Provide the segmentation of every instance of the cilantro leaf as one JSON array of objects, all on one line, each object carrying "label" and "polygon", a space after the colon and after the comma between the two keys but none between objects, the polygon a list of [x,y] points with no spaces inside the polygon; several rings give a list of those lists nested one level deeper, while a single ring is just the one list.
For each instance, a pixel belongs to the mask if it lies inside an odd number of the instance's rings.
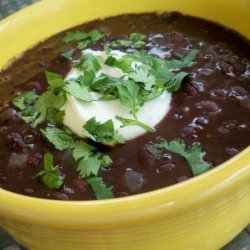
[{"label": "cilantro leaf", "polygon": [[173,75],[170,79],[166,84],[166,90],[170,93],[171,93],[175,92],[181,88],[181,85],[183,81],[189,74],[189,73],[184,72],[180,72],[180,73]]},{"label": "cilantro leaf", "polygon": [[104,36],[104,34],[98,30],[93,30],[88,33],[88,34],[91,39],[93,42],[98,41]]},{"label": "cilantro leaf", "polygon": [[162,140],[160,143],[155,145],[157,148],[161,149],[165,149],[177,154],[181,155],[184,159],[185,158],[189,165],[192,171],[194,176],[199,175],[203,173],[212,168],[211,164],[204,161],[203,157],[205,154],[202,150],[199,144],[195,143],[190,147],[186,147],[185,143],[182,140],[176,139],[169,142],[165,141],[167,140]]},{"label": "cilantro leaf", "polygon": [[119,95],[119,98],[122,104],[130,109],[132,115],[136,118],[136,112],[137,112],[140,105],[139,96],[139,87],[134,81],[130,80],[123,80],[121,85],[119,85],[117,86]]},{"label": "cilantro leaf", "polygon": [[82,158],[89,158],[96,149],[96,148],[82,141],[76,141],[72,147],[72,151],[73,157],[76,161]]},{"label": "cilantro leaf", "polygon": [[48,84],[54,88],[56,88],[61,87],[64,83],[64,81],[61,75],[59,75],[59,74],[48,71],[45,71],[45,73]]},{"label": "cilantro leaf", "polygon": [[187,67],[192,67],[194,63],[194,60],[199,52],[199,50],[195,49],[189,52],[187,56],[180,58],[180,60],[170,60],[165,62],[165,65],[170,69],[179,69]]},{"label": "cilantro leaf", "polygon": [[35,103],[38,98],[38,95],[33,91],[29,92],[27,92],[12,99],[12,104],[17,107],[21,110],[25,110],[27,106],[31,106]]},{"label": "cilantro leaf", "polygon": [[141,67],[137,68],[132,72],[128,74],[129,78],[135,81],[135,82],[144,83],[145,87],[143,87],[147,90],[151,90],[154,85],[156,84],[156,80],[154,76],[151,74],[150,74],[149,70],[147,70]]},{"label": "cilantro leaf", "polygon": [[49,128],[49,127],[43,130],[42,128],[41,131],[43,135],[49,142],[55,146],[55,148],[61,151],[66,149],[71,148],[72,145],[74,145],[74,141],[73,137],[64,131],[60,129],[56,128]]},{"label": "cilantro leaf", "polygon": [[65,115],[65,111],[62,111],[52,107],[51,107],[47,109],[47,119],[50,123],[52,125],[58,125],[63,124],[64,117]]},{"label": "cilantro leaf", "polygon": [[72,60],[72,55],[74,54],[75,50],[73,49],[68,51],[67,51],[63,53],[62,52],[62,56],[69,60]]},{"label": "cilantro leaf", "polygon": [[112,119],[109,120],[101,124],[101,123],[97,121],[95,117],[94,117],[89,120],[86,123],[83,127],[83,135],[91,139],[91,140],[105,144],[109,144],[113,142],[114,140],[119,143],[124,143],[124,139],[121,135],[120,136],[116,130],[115,132],[114,125]]},{"label": "cilantro leaf", "polygon": [[103,181],[104,180],[100,177],[91,177],[86,180],[89,185],[90,185],[94,192],[97,199],[104,199],[113,198],[112,189],[111,187],[107,187]]},{"label": "cilantro leaf", "polygon": [[74,63],[74,68],[78,68],[77,69],[82,71],[89,70],[94,70],[92,71],[96,72],[101,69],[101,67],[96,57],[91,54],[86,53],[80,60],[80,61],[75,64]]},{"label": "cilantro leaf", "polygon": [[41,95],[37,101],[34,106],[36,111],[37,111],[37,115],[32,125],[35,127],[46,119],[47,113],[48,108],[54,108],[58,109],[63,106],[63,105],[65,102],[65,96],[61,91],[59,94],[55,94],[53,89],[49,89],[49,90],[45,92]]},{"label": "cilantro leaf", "polygon": [[60,189],[62,186],[64,181],[64,177],[59,174],[57,168],[59,167],[55,166],[54,168],[53,163],[53,155],[49,153],[46,153],[44,156],[44,169],[41,171],[36,175],[33,178],[41,177],[42,182],[49,188],[52,189]]},{"label": "cilantro leaf", "polygon": [[113,41],[110,45],[110,47],[115,48],[120,46],[127,47],[132,47],[139,48],[145,45],[144,39],[145,41],[146,37],[144,34],[138,33],[131,33],[128,39],[120,39]]},{"label": "cilantro leaf", "polygon": [[68,43],[74,41],[80,41],[85,39],[89,37],[88,33],[83,32],[79,31],[74,31],[76,32],[68,32],[64,38],[63,39],[62,38],[63,42]]},{"label": "cilantro leaf", "polygon": [[86,40],[78,42],[77,47],[77,49],[82,50],[88,48],[86,47],[90,47],[88,46],[93,42],[90,40]]},{"label": "cilantro leaf", "polygon": [[94,100],[90,92],[88,87],[83,85],[80,85],[78,81],[74,79],[72,79],[68,81],[64,87],[64,90],[69,94],[72,96],[76,97],[78,99],[83,101],[90,102]]},{"label": "cilantro leaf", "polygon": [[104,35],[103,33],[97,30],[93,30],[89,32],[83,32],[79,31],[73,32],[68,32],[64,38],[62,40],[66,43],[73,42],[77,42],[77,49],[84,49],[94,42],[99,41]]},{"label": "cilantro leaf", "polygon": [[92,175],[97,175],[101,166],[101,160],[97,157],[99,156],[93,156],[95,157],[86,158],[82,159],[79,163],[77,167],[77,171],[78,171],[80,176],[83,178],[84,178],[88,177]]},{"label": "cilantro leaf", "polygon": [[90,86],[93,81],[94,81],[95,77],[95,71],[91,70],[85,70],[83,74],[78,77],[77,80],[81,85]]},{"label": "cilantro leaf", "polygon": [[26,122],[29,123],[31,123],[36,119],[37,113],[34,107],[34,105],[39,97],[34,91],[30,91],[32,92],[27,92],[12,99],[12,104],[21,110],[20,114],[22,119]]},{"label": "cilantro leaf", "polygon": [[138,126],[144,129],[149,132],[155,132],[155,129],[150,127],[147,125],[137,120],[129,119],[118,116],[114,117],[121,122],[122,122],[122,126],[120,127],[133,126]]}]

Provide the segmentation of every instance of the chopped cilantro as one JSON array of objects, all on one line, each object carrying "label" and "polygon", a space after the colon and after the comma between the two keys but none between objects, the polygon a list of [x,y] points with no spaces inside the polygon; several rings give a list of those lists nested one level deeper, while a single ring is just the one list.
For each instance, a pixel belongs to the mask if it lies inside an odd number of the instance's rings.
[{"label": "chopped cilantro", "polygon": [[101,69],[101,67],[96,57],[91,54],[84,54],[84,55],[80,60],[80,61],[75,64],[74,63],[74,68],[78,68],[77,69],[82,71],[89,70],[94,70],[92,71],[96,72]]},{"label": "chopped cilantro", "polygon": [[74,49],[67,51],[63,53],[62,52],[62,56],[69,60],[72,60],[72,57],[75,51]]},{"label": "chopped cilantro", "polygon": [[132,72],[128,74],[129,78],[130,78],[136,82],[141,83],[142,83],[146,86],[144,86],[145,90],[151,90],[154,85],[156,85],[156,78],[149,72],[150,71],[141,67],[138,67]]},{"label": "chopped cilantro", "polygon": [[60,129],[56,128],[47,128],[43,130],[41,130],[41,131],[44,137],[51,143],[55,146],[55,148],[61,151],[70,148],[74,144],[74,140],[73,137],[64,131]]},{"label": "chopped cilantro", "polygon": [[49,188],[52,189],[60,189],[62,186],[65,178],[58,173],[58,168],[57,166],[53,166],[53,155],[49,153],[46,153],[44,156],[44,169],[34,176],[34,178],[41,177],[42,182]]},{"label": "chopped cilantro", "polygon": [[83,32],[79,31],[73,32],[68,32],[64,38],[62,40],[66,43],[73,42],[77,42],[77,49],[81,50],[86,48],[93,43],[100,40],[104,35],[103,33],[97,30],[93,30],[89,32]]},{"label": "chopped cilantro", "polygon": [[114,125],[112,119],[109,120],[101,124],[100,122],[96,121],[96,118],[94,117],[89,120],[86,123],[83,127],[83,135],[91,139],[91,140],[105,144],[109,144],[115,141],[119,143],[124,143],[124,139],[122,135],[118,134],[118,132],[114,129]]},{"label": "chopped cilantro", "polygon": [[103,181],[104,180],[100,177],[91,177],[87,179],[87,183],[91,186],[94,191],[95,195],[97,199],[104,199],[113,198],[112,189],[111,187],[107,187]]},{"label": "chopped cilantro", "polygon": [[177,154],[178,154],[184,158],[185,158],[189,165],[191,169],[194,176],[199,175],[203,173],[212,168],[211,164],[204,161],[203,157],[205,154],[198,143],[194,143],[191,147],[187,147],[183,141],[178,139],[176,139],[169,142],[165,141],[167,140],[162,140],[160,143],[155,145],[157,148],[161,149],[165,149]]},{"label": "chopped cilantro", "polygon": [[79,163],[77,167],[77,169],[79,173],[80,177],[84,178],[88,177],[92,175],[97,175],[101,166],[101,162],[97,155],[93,157],[87,158],[82,159]]},{"label": "chopped cilantro", "polygon": [[137,120],[129,119],[118,116],[114,117],[121,122],[122,122],[122,126],[120,127],[132,126],[130,125],[134,126],[138,126],[144,129],[149,132],[155,132],[155,129],[150,127],[147,125]]},{"label": "chopped cilantro", "polygon": [[46,119],[47,114],[47,110],[50,108],[54,108],[58,109],[62,107],[65,102],[65,95],[61,92],[58,94],[55,93],[53,89],[49,89],[41,95],[37,101],[34,106],[37,113],[36,119],[34,120],[33,125],[35,127]]},{"label": "chopped cilantro", "polygon": [[175,92],[181,88],[181,85],[185,77],[186,78],[189,74],[185,72],[180,72],[180,73],[173,75],[168,81],[166,85],[166,90],[170,93],[171,93]]},{"label": "chopped cilantro", "polygon": [[21,110],[25,110],[27,106],[31,106],[35,103],[38,98],[38,95],[33,91],[29,92],[27,92],[12,99],[12,104],[17,107]]},{"label": "chopped cilantro", "polygon": [[134,33],[130,34],[128,39],[119,39],[112,42],[111,43],[109,46],[113,48],[120,47],[118,46],[128,47],[132,47],[139,48],[145,45],[145,41],[146,37],[144,34],[138,33]]},{"label": "chopped cilantro", "polygon": [[89,158],[96,149],[92,146],[82,141],[75,141],[73,145],[72,146],[72,150],[73,158],[77,161],[82,158]]},{"label": "chopped cilantro", "polygon": [[48,84],[54,88],[56,88],[61,87],[64,83],[64,81],[61,75],[59,75],[59,74],[48,71],[45,71],[45,73]]},{"label": "chopped cilantro", "polygon": [[[46,128],[45,130],[41,130],[44,137],[59,150],[63,150],[70,149],[72,153],[74,160],[78,163],[76,168],[82,178],[99,175],[98,174],[101,167],[108,167],[112,163],[112,159],[107,155],[98,152],[96,148],[82,141],[76,140],[70,134],[63,130],[56,128]],[[94,192],[96,190],[91,186]]]},{"label": "chopped cilantro", "polygon": [[134,81],[128,80],[123,80],[121,85],[119,85],[117,86],[119,95],[119,98],[122,104],[130,109],[131,114],[136,118],[136,114],[138,110],[140,105],[139,94],[139,87]]},{"label": "chopped cilantro", "polygon": [[22,119],[26,122],[28,123],[32,123],[35,119],[37,115],[34,105],[39,97],[34,91],[30,91],[32,92],[27,92],[12,99],[12,104],[21,110],[20,114]]},{"label": "chopped cilantro", "polygon": [[65,115],[65,111],[62,110],[62,111],[52,107],[47,109],[47,119],[50,123],[52,125],[58,125],[63,124],[64,117]]},{"label": "chopped cilantro", "polygon": [[77,80],[73,79],[72,79],[67,82],[68,83],[64,86],[64,90],[69,94],[72,96],[76,97],[78,99],[83,101],[90,102],[94,100],[90,92],[88,87],[80,84],[79,83]]}]

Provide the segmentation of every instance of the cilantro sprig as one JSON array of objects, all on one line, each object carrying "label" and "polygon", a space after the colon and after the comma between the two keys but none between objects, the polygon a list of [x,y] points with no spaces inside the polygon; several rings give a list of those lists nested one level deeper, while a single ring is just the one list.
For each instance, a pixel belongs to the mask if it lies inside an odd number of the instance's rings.
[{"label": "cilantro sprig", "polygon": [[128,37],[127,39],[119,39],[114,41],[109,44],[109,47],[113,48],[122,47],[130,47],[139,48],[145,45],[145,41],[146,37],[144,34],[138,33],[131,33]]},{"label": "cilantro sprig", "polygon": [[104,199],[113,198],[112,192],[112,188],[106,186],[102,179],[103,178],[97,177],[92,177],[87,179],[87,183],[91,186],[94,191],[95,195],[97,199]]},{"label": "cilantro sprig", "polygon": [[[194,143],[191,147],[187,147],[183,141],[179,139],[175,139],[169,142],[165,140],[162,140],[159,144],[153,145],[157,148],[160,149],[164,149],[177,154],[183,157],[188,163],[191,169],[194,176],[200,175],[201,174],[207,171],[213,167],[210,163],[204,161],[203,158],[205,154],[198,143]],[[156,149],[156,151],[152,151],[152,149],[151,148],[151,152],[155,152],[156,152],[158,157],[159,153]]]},{"label": "cilantro sprig", "polygon": [[79,49],[81,50],[86,48],[92,44],[92,43],[97,41],[101,39],[104,35],[103,33],[97,30],[93,30],[89,32],[83,32],[79,31],[73,32],[68,32],[64,38],[62,39],[64,43],[77,42],[77,49]]},{"label": "cilantro sprig", "polygon": [[130,119],[121,117],[119,116],[114,117],[122,123],[121,127],[132,126],[130,125],[138,126],[144,129],[149,132],[155,132],[155,129],[150,127],[147,125],[137,120]]},{"label": "cilantro sprig", "polygon": [[64,176],[60,175],[58,172],[58,167],[53,165],[53,155],[49,153],[45,153],[44,158],[44,169],[37,174],[32,178],[35,178],[40,177],[43,183],[51,189],[59,189],[62,187],[64,180]]},{"label": "cilantro sprig", "polygon": [[[88,178],[94,177],[98,175],[100,169],[105,168],[111,165],[112,161],[109,155],[104,154],[99,152],[95,147],[88,144],[86,142],[75,139],[72,135],[63,130],[56,128],[49,128],[49,127],[41,131],[43,135],[56,149],[62,151],[67,149],[71,150],[73,157],[77,164],[76,168],[78,172],[80,177],[85,178],[88,182]],[[93,188],[94,184],[90,185],[92,186],[94,192],[98,192],[99,188]],[[102,197],[102,195],[98,193],[94,193],[98,197]],[[102,189],[105,185],[102,181]]]},{"label": "cilantro sprig", "polygon": [[83,135],[92,140],[96,142],[102,143],[105,144],[112,144],[114,141],[121,144],[125,142],[123,136],[118,133],[119,132],[115,130],[114,125],[112,119],[105,121],[107,122],[102,123],[98,122],[95,117],[94,117],[87,121],[83,127]]}]

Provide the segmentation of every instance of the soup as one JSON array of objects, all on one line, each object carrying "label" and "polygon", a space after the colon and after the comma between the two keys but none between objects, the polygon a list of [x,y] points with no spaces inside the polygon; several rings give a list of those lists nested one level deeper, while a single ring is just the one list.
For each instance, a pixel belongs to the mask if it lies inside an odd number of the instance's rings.
[{"label": "soup", "polygon": [[250,57],[249,42],[233,32],[213,23],[177,13],[156,14],[124,15],[91,22],[54,36],[29,50],[0,73],[1,102],[0,121],[1,146],[0,179],[0,187],[18,193],[42,198],[66,200],[81,200],[100,199],[126,196],[150,191],[184,181],[210,170],[227,160],[248,146],[250,141]]}]

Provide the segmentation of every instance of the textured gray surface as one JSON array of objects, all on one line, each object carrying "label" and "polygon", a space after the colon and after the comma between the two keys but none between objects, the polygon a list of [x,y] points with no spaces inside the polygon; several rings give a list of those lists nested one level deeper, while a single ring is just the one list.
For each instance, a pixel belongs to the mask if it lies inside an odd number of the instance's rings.
[{"label": "textured gray surface", "polygon": [[[0,19],[1,19],[13,13],[14,12],[31,4],[38,1],[39,0],[0,0]],[[225,246],[222,250],[250,250],[250,225],[240,234],[231,242]],[[18,244],[5,232],[0,228],[0,250],[26,250]]]}]

